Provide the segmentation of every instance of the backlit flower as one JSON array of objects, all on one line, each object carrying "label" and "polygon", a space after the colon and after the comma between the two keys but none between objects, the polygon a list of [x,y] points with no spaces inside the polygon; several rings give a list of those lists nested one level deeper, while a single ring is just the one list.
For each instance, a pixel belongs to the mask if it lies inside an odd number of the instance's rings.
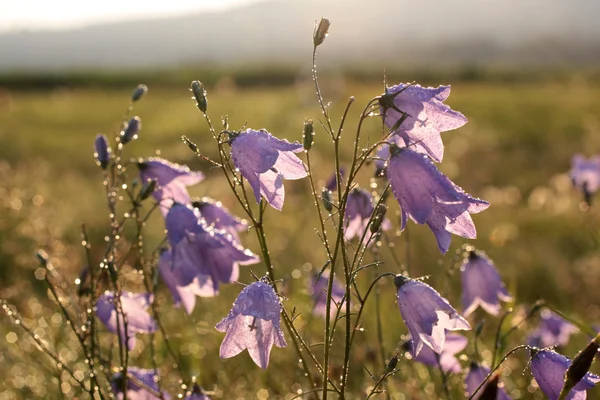
[{"label": "backlit flower", "polygon": [[201,218],[205,220],[206,224],[218,230],[226,230],[238,243],[239,241],[238,231],[243,231],[248,229],[247,222],[231,214],[223,205],[220,201],[216,201],[207,197],[192,201],[192,206],[199,210]]},{"label": "backlit flower", "polygon": [[555,313],[547,309],[543,309],[541,313],[541,319],[537,329],[533,332],[531,334],[529,338],[529,344],[536,347],[564,346],[568,344],[571,334],[578,332],[578,328],[573,325]]},{"label": "backlit flower", "polygon": [[280,301],[272,287],[262,280],[249,285],[242,290],[227,317],[216,325],[217,330],[226,334],[220,348],[220,358],[230,358],[247,349],[252,359],[259,367],[266,369],[269,362],[270,352],[273,344],[281,348],[286,346],[286,342],[280,327],[280,315],[282,308]]},{"label": "backlit flower", "polygon": [[128,369],[128,373],[134,377],[129,377],[127,381],[127,395],[123,397],[123,377],[121,373],[115,374],[111,382],[112,390],[118,400],[122,400],[125,398],[129,400],[157,400],[162,399],[167,400],[172,399],[170,395],[163,393],[157,396],[160,392],[156,381],[157,375],[155,371],[130,366]]},{"label": "backlit flower", "polygon": [[484,210],[489,206],[488,202],[474,198],[465,192],[439,171],[428,157],[406,148],[401,149],[396,146],[391,146],[391,155],[387,168],[387,176],[394,195],[401,207],[401,228],[405,227],[408,217],[418,224],[427,224],[436,237],[439,250],[443,253],[447,252],[451,239],[451,233],[470,239],[476,238],[476,229],[470,215]]},{"label": "backlit flower", "polygon": [[[464,350],[468,343],[468,339],[460,334],[451,332],[446,334],[444,345],[441,353],[437,354],[429,346],[423,346],[421,350],[415,358],[414,356],[414,360],[430,366],[437,367],[439,364],[444,372],[460,373],[462,369],[458,359],[454,356]],[[411,341],[408,341],[406,347],[409,352],[412,348]]]},{"label": "backlit flower", "polygon": [[[329,271],[325,271],[321,274],[315,274],[314,278],[312,282],[311,294],[315,302],[313,313],[319,315],[326,316],[327,301],[328,293],[327,294],[329,275]],[[331,299],[332,301],[330,309],[331,317],[334,318],[337,312],[337,307],[341,307],[345,293],[345,289],[342,283],[334,277]]]},{"label": "backlit flower", "polygon": [[249,183],[254,193],[257,202],[260,202],[261,194],[271,206],[278,210],[282,209],[285,195],[283,183],[283,179],[299,179],[307,176],[304,163],[294,154],[303,151],[303,145],[296,142],[290,143],[286,140],[278,139],[265,130],[253,130],[249,129],[234,136],[230,139],[232,159],[235,166]]},{"label": "backlit flower", "polygon": [[510,301],[512,298],[506,289],[493,263],[484,252],[476,251],[470,251],[468,255],[463,261],[461,268],[463,315],[468,316],[480,306],[487,312],[493,315],[497,315],[500,310],[500,301]]},{"label": "backlit flower", "polygon": [[[363,189],[354,188],[348,195],[346,210],[344,217],[345,224],[344,229],[344,239],[349,240],[356,236],[360,239],[362,237],[363,233],[368,227],[371,216],[374,210],[374,207],[372,203],[372,197],[370,193]],[[383,230],[387,230],[392,226],[388,219],[384,219],[381,225]],[[369,234],[367,234],[366,239],[369,239]]]},{"label": "backlit flower", "polygon": [[[490,372],[490,369],[475,362],[471,362],[468,373],[465,379],[466,393],[466,397],[470,396],[479,386],[485,379]],[[508,395],[503,387],[498,387],[496,398],[496,400],[509,400],[511,399]],[[482,387],[474,397],[475,400],[479,398],[483,391]]]},{"label": "backlit flower", "polygon": [[594,156],[587,160],[582,154],[577,154],[572,157],[570,175],[573,185],[577,188],[583,191],[585,197],[587,202],[590,203],[591,195],[600,189],[600,156]]},{"label": "backlit flower", "polygon": [[445,342],[446,330],[470,330],[471,328],[468,322],[461,316],[456,311],[440,294],[428,285],[420,281],[407,278],[398,274],[395,279],[397,290],[397,299],[402,317],[411,335],[411,354],[416,358],[425,344],[439,354],[443,351]]}]

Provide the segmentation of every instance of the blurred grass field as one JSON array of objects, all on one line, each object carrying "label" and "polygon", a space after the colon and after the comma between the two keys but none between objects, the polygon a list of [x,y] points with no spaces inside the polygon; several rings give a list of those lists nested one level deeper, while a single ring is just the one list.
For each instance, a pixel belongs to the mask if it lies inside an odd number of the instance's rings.
[{"label": "blurred grass field", "polygon": [[[492,202],[489,210],[474,216],[479,238],[471,242],[494,260],[515,300],[517,322],[527,306],[540,299],[590,325],[600,323],[600,260],[598,236],[600,219],[593,206],[585,212],[581,207],[582,195],[572,188],[567,174],[573,153],[600,154],[600,84],[574,74],[570,79],[521,82],[426,81],[430,85],[452,84],[452,93],[446,104],[466,115],[470,122],[461,129],[442,134],[447,151],[440,169],[471,194]],[[98,262],[109,227],[101,174],[93,158],[92,141],[98,132],[114,137],[133,87],[120,88],[80,87],[33,90],[0,90],[0,296],[21,308],[26,323],[41,327],[35,332],[54,345],[62,339],[71,345],[57,345],[65,361],[84,368],[72,336],[48,298],[33,255],[38,248],[45,249],[70,285],[85,265],[80,234],[82,222],[91,234],[92,258]],[[182,366],[187,375],[197,375],[204,388],[217,390],[213,398],[278,398],[307,385],[292,347],[272,350],[272,363],[265,373],[254,365],[246,353],[230,360],[219,360],[218,347],[223,336],[212,328],[227,312],[241,287],[227,284],[217,298],[199,298],[194,314],[189,317],[180,309],[172,310],[170,297],[162,285],[157,300],[175,347],[182,355]],[[160,156],[204,172],[208,179],[189,190],[193,196],[215,197],[240,216],[240,212],[219,171],[192,154],[179,138],[184,134],[197,143],[205,155],[216,158],[216,149],[200,112],[195,107],[186,85],[149,85],[149,93],[135,106],[134,113],[143,120],[139,139],[126,146],[125,157]],[[317,219],[307,180],[286,182],[286,203],[281,213],[269,209],[266,219],[269,245],[278,278],[284,279],[289,310],[296,306],[299,312],[298,325],[321,354],[323,320],[310,315],[312,302],[305,287],[312,269],[320,269],[326,257],[315,231]],[[290,140],[301,140],[303,120],[320,116],[311,81],[298,81],[294,85],[241,87],[224,78],[208,89],[209,113],[215,124],[226,114],[232,129],[243,127],[265,128],[275,135]],[[5,316],[0,329],[0,361],[5,365],[0,372],[0,398],[58,398],[61,391],[70,399],[77,389],[60,383],[56,370]],[[430,275],[429,284],[445,292],[450,301],[460,311],[460,277],[453,254],[466,241],[455,236],[448,255],[439,255],[432,233],[425,226],[409,225],[411,276]],[[382,84],[323,78],[325,99],[332,102],[331,114],[336,127],[350,95],[356,98],[344,131],[343,162],[349,161],[357,117],[366,101],[382,92]],[[364,392],[372,383],[362,366],[381,372],[373,312],[367,313],[353,353],[349,384],[354,393]],[[401,372],[389,380],[389,391],[398,399],[437,397],[440,392],[439,371],[401,360]],[[381,283],[385,351],[391,357],[406,329],[396,306],[393,282]],[[514,398],[542,398],[539,392],[531,395],[530,373],[521,374],[527,358],[513,360],[504,371],[506,386]],[[325,181],[333,172],[332,145],[318,124],[312,159],[316,181]],[[406,235],[391,231],[394,247],[382,246],[379,255],[386,263],[379,271],[401,272],[390,252],[406,262]],[[498,319],[477,313],[470,320],[473,327],[484,318],[482,354],[488,360]],[[179,376],[163,347],[158,352],[167,386],[175,388]],[[148,249],[162,240],[163,222],[158,214],[148,223]],[[141,345],[134,350],[132,364],[150,367],[148,349]],[[580,332],[563,352],[572,357],[588,340]],[[380,122],[372,119],[363,132],[372,143],[380,132]],[[255,252],[259,250],[253,231],[242,235],[243,242]],[[451,376],[450,381],[458,399],[462,389],[462,376]],[[535,319],[510,340],[513,345],[520,344]],[[359,184],[368,188],[372,165],[359,176]],[[388,76],[388,82],[411,81],[413,76]],[[252,282],[248,267],[242,267],[241,282]],[[397,205],[388,213],[397,229]],[[261,264],[250,267],[258,276],[266,272]],[[341,361],[341,346],[334,350],[334,358]],[[130,273],[131,285],[140,280]],[[131,168],[127,171],[133,179],[137,171]],[[338,346],[344,334],[339,330]],[[466,354],[474,353],[471,343]]]}]

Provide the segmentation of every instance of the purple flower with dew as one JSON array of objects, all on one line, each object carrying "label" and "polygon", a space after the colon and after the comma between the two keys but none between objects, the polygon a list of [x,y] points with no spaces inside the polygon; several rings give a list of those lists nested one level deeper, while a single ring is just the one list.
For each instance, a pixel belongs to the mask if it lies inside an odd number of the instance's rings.
[{"label": "purple flower with dew", "polygon": [[[327,308],[327,292],[329,276],[329,271],[325,271],[321,274],[316,273],[312,282],[312,287],[310,288],[311,294],[315,302],[313,313],[325,317]],[[331,300],[332,300],[330,311],[331,318],[334,318],[337,312],[336,307],[341,307],[345,293],[345,289],[342,283],[334,277]]]},{"label": "purple flower with dew", "polygon": [[156,322],[150,315],[147,310],[153,301],[153,295],[149,293],[137,293],[125,292],[121,294],[120,301],[127,325],[127,331],[125,331],[123,316],[119,314],[119,320],[117,324],[117,298],[113,292],[107,291],[96,300],[96,315],[105,325],[109,331],[119,335],[121,341],[127,340],[127,346],[130,351],[135,347],[137,333],[150,333],[156,331]]},{"label": "purple flower with dew", "polygon": [[161,210],[165,216],[174,202],[185,204],[191,204],[191,199],[187,190],[187,186],[195,185],[204,179],[204,175],[200,172],[191,171],[187,166],[176,164],[160,158],[150,158],[138,163],[141,181],[145,182],[153,179],[157,181],[158,188],[153,192],[153,196],[161,205]]},{"label": "purple flower with dew", "polygon": [[148,370],[130,366],[128,369],[128,373],[134,377],[127,380],[127,395],[123,397],[122,384],[122,374],[118,373],[114,375],[111,384],[112,389],[117,399],[122,400],[125,398],[129,400],[157,400],[162,399],[167,400],[171,399],[171,396],[163,392],[161,396],[157,396],[151,391],[147,389],[149,388],[160,394],[158,385],[156,381],[159,378],[154,370]]},{"label": "purple flower with dew", "polygon": [[587,160],[582,154],[577,154],[572,157],[570,175],[574,187],[581,189],[588,200],[591,195],[600,189],[600,156],[594,156]]},{"label": "purple flower with dew", "polygon": [[[330,178],[326,181],[325,187],[330,191],[337,191],[337,174],[334,172]],[[340,167],[340,175],[343,181],[346,172],[346,168],[344,167]]]},{"label": "purple flower with dew", "polygon": [[394,281],[397,288],[397,299],[402,317],[411,335],[411,355],[416,358],[425,344],[439,354],[443,352],[447,330],[471,330],[470,324],[449,304],[449,302],[430,286],[418,280],[411,279],[397,274]]},{"label": "purple flower with dew", "polygon": [[[389,128],[394,129],[392,139],[397,141],[398,145],[411,146],[417,152],[426,154],[437,162],[441,162],[443,158],[444,148],[440,133],[446,131],[456,129],[464,125],[467,121],[466,117],[459,112],[453,110],[443,103],[450,94],[450,86],[440,86],[436,88],[425,88],[418,85],[400,84],[386,89],[386,93],[382,97],[380,101],[382,115],[384,115],[384,122]],[[406,112],[406,118],[400,123]]]},{"label": "purple flower with dew", "polygon": [[185,397],[185,400],[211,400],[209,396],[207,396],[203,389],[195,383],[192,391],[189,395]]},{"label": "purple flower with dew", "polygon": [[[468,343],[468,339],[460,334],[451,332],[446,334],[444,345],[441,353],[437,354],[429,346],[423,346],[421,350],[415,358],[413,359],[426,365],[437,367],[439,364],[444,372],[458,373],[462,371],[462,367],[455,355],[459,353],[465,349]],[[406,350],[412,353],[412,345],[410,340],[406,342]]]},{"label": "purple flower with dew", "polygon": [[234,136],[230,139],[232,160],[235,166],[249,183],[253,190],[257,202],[260,202],[261,194],[271,206],[278,210],[282,209],[285,195],[283,183],[283,178],[292,180],[304,178],[307,174],[304,163],[294,154],[303,151],[303,145],[297,142],[291,143],[286,140],[278,139],[265,130],[253,130],[249,129]]},{"label": "purple flower with dew", "polygon": [[94,151],[95,151],[94,155],[98,163],[102,169],[106,169],[110,160],[110,155],[111,151],[108,140],[105,135],[99,133],[96,137],[94,144]]},{"label": "purple flower with dew", "polygon": [[[535,349],[531,351],[532,357],[530,363],[530,368],[533,376],[539,387],[549,400],[557,400],[564,384],[566,370],[570,366],[571,362],[569,358],[550,350],[541,350]],[[568,400],[582,400],[586,399],[586,391],[593,388],[600,380],[599,376],[589,373],[587,373],[582,380],[577,383],[569,393],[566,398]]]},{"label": "purple flower with dew", "polygon": [[480,306],[487,312],[493,315],[498,315],[501,307],[500,301],[510,301],[512,298],[505,287],[493,262],[484,252],[478,251],[469,251],[467,256],[463,261],[461,268],[463,315],[468,316]]},{"label": "purple flower with dew", "polygon": [[531,346],[544,348],[557,345],[560,346],[565,346],[568,344],[571,334],[579,332],[579,329],[555,313],[547,309],[543,309],[541,312],[541,319],[537,329],[530,335],[528,342]]},{"label": "purple flower with dew", "polygon": [[[485,379],[490,372],[490,369],[475,362],[472,362],[469,368],[469,370],[465,379],[466,397],[468,397],[474,392]],[[510,400],[511,398],[506,392],[503,387],[498,387],[496,399],[499,400]],[[482,393],[482,389],[474,396],[474,400],[478,399]]]},{"label": "purple flower with dew", "polygon": [[121,133],[120,141],[123,145],[133,140],[137,139],[138,135],[137,134],[141,128],[141,120],[138,116],[134,116],[136,117],[131,118],[129,122],[125,125],[124,129]]},{"label": "purple flower with dew", "polygon": [[[362,234],[368,227],[370,218],[374,209],[372,202],[372,197],[370,193],[363,189],[355,188],[349,193],[344,218],[345,223],[344,228],[344,238],[347,240],[351,240],[354,236],[361,238]],[[390,221],[386,217],[380,227],[384,230],[390,229],[391,225]],[[370,236],[367,234],[366,239]]]},{"label": "purple flower with dew", "polygon": [[446,253],[450,245],[452,233],[469,239],[476,239],[476,229],[470,214],[480,212],[489,207],[489,203],[473,197],[464,191],[439,171],[428,157],[406,148],[402,149],[392,145],[391,154],[387,168],[387,176],[394,195],[401,207],[401,226],[403,230],[409,217],[418,224],[427,224],[436,237],[438,247],[441,253]]},{"label": "purple flower with dew", "polygon": [[282,308],[279,298],[272,287],[265,281],[261,280],[245,287],[241,292],[228,315],[215,326],[217,330],[226,334],[220,348],[220,358],[230,358],[247,349],[252,359],[259,367],[266,369],[269,362],[270,352],[273,344],[281,348],[286,346],[286,342],[280,327],[280,315]]},{"label": "purple flower with dew", "polygon": [[197,295],[206,297],[218,294],[219,283],[229,283],[237,280],[239,275],[239,265],[253,264],[259,262],[259,258],[250,251],[239,245],[230,234],[223,230],[217,230],[206,225],[205,221],[201,219],[198,210],[176,203],[169,211],[165,220],[167,231],[167,237],[172,249],[172,272],[180,286],[187,286],[196,281],[194,285],[194,291]]},{"label": "purple flower with dew", "polygon": [[239,243],[239,237],[237,232],[247,230],[248,226],[246,220],[241,219],[233,215],[224,207],[220,201],[216,201],[207,197],[203,197],[192,201],[192,206],[199,210],[201,218],[205,220],[206,224],[217,230],[225,230]]}]

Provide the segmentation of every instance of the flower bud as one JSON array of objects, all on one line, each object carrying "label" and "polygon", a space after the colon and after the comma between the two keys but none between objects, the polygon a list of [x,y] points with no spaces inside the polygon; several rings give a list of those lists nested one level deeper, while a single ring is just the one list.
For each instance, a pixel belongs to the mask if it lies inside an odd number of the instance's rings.
[{"label": "flower bud", "polygon": [[600,347],[600,334],[598,334],[585,348],[576,355],[571,364],[565,373],[565,388],[569,388],[569,390],[582,380],[589,371],[592,363]]},{"label": "flower bud", "polygon": [[372,222],[370,226],[370,232],[374,234],[378,232],[384,219],[386,214],[387,208],[384,204],[380,203],[374,212],[374,216]]},{"label": "flower bud", "polygon": [[327,188],[323,188],[322,191],[321,196],[324,208],[330,213],[333,209],[333,205],[331,197],[331,193]]},{"label": "flower bud", "polygon": [[206,113],[207,109],[207,104],[206,91],[202,83],[198,81],[192,81],[190,90],[192,91],[198,109],[204,113]]},{"label": "flower bud", "polygon": [[157,180],[155,179],[149,179],[143,184],[139,194],[140,201],[142,201],[149,197],[155,190],[157,185]]},{"label": "flower bud", "polygon": [[303,135],[303,146],[306,151],[310,150],[313,144],[314,132],[312,119],[307,119],[304,124]]},{"label": "flower bud", "polygon": [[500,375],[497,371],[490,378],[482,389],[481,394],[478,398],[480,400],[496,400],[498,396],[499,381]]},{"label": "flower bud", "polygon": [[328,34],[328,30],[330,26],[330,21],[326,18],[322,18],[318,25],[315,29],[313,37],[313,43],[315,47],[319,46],[324,41]]},{"label": "flower bud", "polygon": [[198,153],[198,149],[197,145],[190,140],[187,136],[183,135],[181,138],[184,143],[189,147],[192,152],[197,153]]},{"label": "flower bud", "polygon": [[133,92],[131,96],[132,103],[137,101],[143,96],[147,93],[148,89],[146,85],[141,84],[137,86],[137,87]]},{"label": "flower bud", "polygon": [[137,138],[137,134],[141,128],[141,119],[136,116],[132,118],[127,124],[125,128],[121,133],[121,144],[125,144]]},{"label": "flower bud", "polygon": [[94,144],[94,151],[95,149],[94,155],[96,159],[98,164],[102,169],[106,169],[109,163],[111,150],[106,136],[102,134],[97,134]]},{"label": "flower bud", "polygon": [[396,353],[390,360],[386,368],[386,372],[388,373],[392,373],[395,369],[398,363],[398,354]]}]

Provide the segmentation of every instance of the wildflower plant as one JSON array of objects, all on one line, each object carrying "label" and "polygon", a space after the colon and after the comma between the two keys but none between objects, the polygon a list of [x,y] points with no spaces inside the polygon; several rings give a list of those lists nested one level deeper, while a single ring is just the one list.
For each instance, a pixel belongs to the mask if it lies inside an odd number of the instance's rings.
[{"label": "wildflower plant", "polygon": [[[253,362],[270,374],[279,356],[292,353],[303,373],[296,388],[284,398],[375,398],[401,393],[417,362],[428,366],[442,375],[435,385],[436,398],[465,394],[462,382],[466,380],[468,398],[511,398],[497,373],[510,356],[524,349],[532,352],[531,370],[542,391],[556,397],[568,387],[580,397],[598,381],[595,375],[587,375],[598,345],[578,356],[575,372],[566,358],[546,349],[513,342],[516,335],[540,310],[555,310],[549,305],[537,302],[524,317],[512,319],[509,329],[505,323],[514,312],[501,303],[513,300],[501,279],[505,272],[496,269],[490,259],[470,245],[459,247],[453,260],[461,268],[463,315],[452,306],[462,297],[450,292],[453,267],[438,272],[449,280],[446,287],[433,278],[430,285],[411,268],[409,225],[427,225],[435,236],[428,251],[444,254],[452,247],[452,235],[475,240],[477,233],[473,215],[485,211],[491,204],[467,193],[437,168],[444,155],[443,133],[463,126],[468,118],[448,106],[450,86],[424,87],[412,82],[385,87],[383,94],[372,97],[359,112],[355,130],[346,123],[356,100],[349,98],[337,126],[322,93],[317,72],[317,48],[325,43],[331,23],[325,17],[314,27],[312,77],[321,114],[305,121],[300,132],[269,132],[267,128],[230,127],[226,117],[218,128],[210,117],[209,90],[199,81],[192,82],[189,90],[214,142],[214,152],[203,149],[187,136],[181,139],[208,169],[201,172],[159,157],[131,158],[128,145],[135,139],[144,140],[140,116],[131,116],[134,105],[147,96],[148,88],[142,84],[133,91],[125,116],[112,138],[100,134],[93,140],[94,156],[100,168],[109,218],[105,243],[93,251],[85,224],[81,233],[86,262],[75,288],[63,280],[43,251],[38,256],[51,296],[76,339],[83,362],[74,367],[20,319],[17,309],[3,301],[3,309],[83,394],[94,399],[231,398],[228,375],[220,372],[246,349]],[[311,194],[319,246],[306,259],[320,258],[320,268],[299,257],[272,258],[267,225],[280,223],[279,217],[293,214],[297,203],[285,200],[285,185],[290,193],[303,186]],[[220,363],[203,363],[202,368],[214,381],[202,380],[202,387],[215,387],[214,393],[202,390],[199,381],[205,377],[190,372],[172,342],[200,302],[212,306],[233,303],[227,315],[206,314],[196,327],[222,344],[205,350],[220,357]],[[191,197],[187,187],[218,179],[229,188],[228,209],[217,199]],[[558,327],[542,313],[541,338],[555,333],[557,344],[565,345],[575,330]],[[334,176],[320,176],[321,166],[313,164],[315,147],[327,148],[334,165]],[[152,218],[165,227],[161,241],[147,245],[146,223]],[[293,272],[310,285],[305,291],[290,283],[283,271],[291,264],[304,267]],[[382,301],[396,298],[397,313],[383,315]],[[165,328],[165,315],[179,313],[178,326]],[[384,338],[383,324],[400,327],[392,338]],[[482,332],[494,325],[494,340],[486,346]],[[584,184],[574,171],[573,180],[585,190],[592,191],[589,177]],[[482,319],[476,310],[479,305],[487,312],[499,320]],[[406,247],[405,260],[394,250],[397,245]],[[351,159],[343,159],[342,146],[350,147]],[[393,261],[388,263],[381,253],[387,247]],[[231,368],[240,377],[248,372],[243,368]],[[222,292],[238,292],[235,301]],[[409,350],[410,357],[399,357],[401,349]],[[317,337],[312,326],[324,326]],[[256,242],[244,243],[253,235]]]}]

